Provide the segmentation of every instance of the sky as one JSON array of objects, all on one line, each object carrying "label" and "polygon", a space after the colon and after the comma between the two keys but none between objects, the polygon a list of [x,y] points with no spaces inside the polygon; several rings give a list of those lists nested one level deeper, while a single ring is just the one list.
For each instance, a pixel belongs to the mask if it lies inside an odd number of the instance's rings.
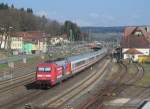
[{"label": "sky", "polygon": [[150,0],[0,0],[0,2],[8,3],[9,5],[14,4],[15,7],[20,8],[24,7],[25,8],[32,8],[35,14],[39,15],[40,16],[44,15],[50,19],[57,20],[62,23],[66,20],[70,20],[76,23],[80,26],[103,26],[107,27],[112,26],[124,26],[143,25],[150,25]]}]

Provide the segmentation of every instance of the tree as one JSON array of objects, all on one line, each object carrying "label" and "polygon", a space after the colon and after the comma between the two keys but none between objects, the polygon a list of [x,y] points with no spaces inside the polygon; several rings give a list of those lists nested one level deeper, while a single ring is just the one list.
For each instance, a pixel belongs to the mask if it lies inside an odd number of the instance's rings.
[{"label": "tree", "polygon": [[12,3],[11,8],[14,9],[14,5]]},{"label": "tree", "polygon": [[70,21],[65,21],[63,28],[63,32],[67,34],[69,40],[70,39],[72,41],[77,41],[83,39],[81,38],[80,37],[80,32],[81,34],[80,29],[77,25],[77,24],[74,23]]},{"label": "tree", "polygon": [[24,8],[21,8],[20,11],[23,12],[24,12]]},{"label": "tree", "polygon": [[0,5],[0,9],[8,9],[9,8],[8,4],[1,3]]},{"label": "tree", "polygon": [[27,13],[29,13],[33,14],[33,10],[31,8],[27,8]]},{"label": "tree", "polygon": [[58,21],[49,19],[44,16],[38,16],[34,14],[32,9],[31,8],[27,8],[26,10],[23,8],[19,9],[15,8],[13,4],[9,7],[7,4],[1,3],[0,6],[0,16],[2,16],[2,18],[0,20],[0,24],[6,27],[11,27],[15,28],[15,31],[42,31],[47,33],[51,35],[52,36],[58,36],[62,34],[67,34],[68,38],[69,39],[74,41],[82,39],[81,36],[80,27],[79,29],[78,25],[70,21],[65,21],[65,23],[63,24],[59,23]]}]

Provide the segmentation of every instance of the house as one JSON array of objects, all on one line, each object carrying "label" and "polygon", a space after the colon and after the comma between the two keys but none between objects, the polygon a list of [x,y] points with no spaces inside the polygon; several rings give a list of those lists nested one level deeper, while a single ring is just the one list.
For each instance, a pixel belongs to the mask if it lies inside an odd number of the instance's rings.
[{"label": "house", "polygon": [[32,31],[28,32],[17,32],[15,33],[15,37],[12,37],[12,41],[11,44],[12,42],[11,46],[12,45],[11,49],[17,49],[14,47],[18,46],[18,49],[16,50],[20,50],[20,48],[22,52],[27,54],[38,53],[42,52],[46,52],[47,48],[47,43],[46,34],[42,32],[38,31]]},{"label": "house", "polygon": [[16,32],[17,33],[13,33],[11,37],[9,38],[11,38],[10,45],[11,50],[14,51],[22,52],[23,42],[23,37]]},{"label": "house", "polygon": [[131,26],[133,27],[126,27],[124,30],[124,34],[121,42],[122,52],[124,55],[123,54],[124,59],[131,58],[131,56],[133,60],[136,61],[138,60],[138,56],[143,55],[150,55],[150,27],[146,26],[135,26],[137,27]]},{"label": "house", "polygon": [[[31,31],[27,32],[14,32],[8,35],[12,35],[10,36],[10,40],[8,40],[8,36],[5,34],[0,34],[0,48],[2,49],[6,49],[9,47],[7,46],[11,46],[10,47],[13,52],[15,51],[15,55],[16,54],[20,53],[18,52],[30,54],[33,53],[42,52],[46,52],[47,50],[47,41],[46,34],[44,32],[38,31]],[[8,45],[9,43],[10,45]]]},{"label": "house", "polygon": [[32,31],[24,33],[23,38],[24,44],[23,48],[24,52],[28,54],[34,53],[37,52],[35,53],[40,52],[44,52],[44,54],[47,50],[47,41],[46,34],[42,32],[38,31]]},{"label": "house", "polygon": [[38,31],[30,31],[32,32],[28,32],[28,36],[24,37],[24,41],[28,41],[32,42],[33,46],[32,47],[34,51],[41,52],[46,52],[47,50],[47,41],[46,34],[42,32]]},{"label": "house", "polygon": [[[8,49],[8,45],[12,51],[14,51],[21,52],[23,43],[23,38],[19,35],[16,33],[11,33],[11,37],[9,36],[5,34],[1,34],[0,37],[0,48],[3,49]],[[9,39],[7,38],[9,37]]]},{"label": "house", "polygon": [[13,54],[14,55],[19,55],[17,54],[22,53],[23,40],[22,37],[16,36],[12,36],[14,37],[11,37],[10,47]]}]

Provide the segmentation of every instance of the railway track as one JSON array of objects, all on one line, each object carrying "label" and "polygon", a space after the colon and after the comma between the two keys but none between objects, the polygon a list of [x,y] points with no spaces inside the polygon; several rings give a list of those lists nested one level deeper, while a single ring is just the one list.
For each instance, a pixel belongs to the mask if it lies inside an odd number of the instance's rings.
[{"label": "railway track", "polygon": [[20,62],[14,63],[14,68],[12,69],[8,68],[8,67],[1,70],[0,73],[0,85],[1,83],[2,82],[7,81],[11,79],[11,75],[13,79],[14,78],[15,78],[23,76],[28,75],[28,72],[36,71],[35,70],[36,65],[40,62],[43,62],[45,60],[38,58],[40,59],[35,60],[31,65],[30,61],[29,63],[24,63]]},{"label": "railway track", "polygon": [[102,72],[105,70],[109,62],[108,60],[104,65],[100,73],[99,70],[98,70],[91,74],[83,80],[71,88],[67,90],[63,93],[51,99],[47,102],[41,105],[45,106],[44,107],[60,109],[58,108],[65,105],[65,103],[66,103],[74,97],[80,94],[80,92],[84,91],[85,90],[95,82],[96,82],[97,79],[101,77],[100,76],[104,75],[103,74]]},{"label": "railway track", "polygon": [[34,75],[33,71],[32,73],[30,73],[26,75],[21,76],[11,79],[8,80],[3,82],[0,82],[0,93],[6,92],[11,90],[19,86],[27,84],[33,82]]},{"label": "railway track", "polygon": [[132,74],[130,74],[129,70],[128,65],[123,64],[123,65],[126,69],[126,71],[125,71],[123,76],[119,78],[121,78],[122,79],[116,82],[120,84],[117,86],[116,87],[113,91],[114,92],[118,94],[119,94],[129,86],[132,86],[133,85],[144,76],[144,71],[143,67],[139,64],[134,64],[135,68],[136,66],[136,71]]},{"label": "railway track", "polygon": [[[21,105],[25,105],[24,104],[28,103],[29,100],[33,100],[37,98],[38,96],[43,95],[44,95],[45,91],[41,90],[33,90],[31,91],[26,94],[21,95],[16,98],[13,99],[13,101],[11,100],[7,102],[2,104],[1,106],[0,104],[0,107],[4,107],[4,109],[17,109],[15,108]],[[95,66],[93,66],[93,68],[97,66],[99,66],[97,65]],[[95,72],[91,73],[91,74],[95,75],[93,73]],[[90,72],[90,68],[88,68],[89,70]],[[4,88],[5,90],[7,89],[5,88]],[[26,80],[25,82],[27,82]],[[18,82],[17,84],[19,84]],[[15,90],[15,87],[14,88]]]},{"label": "railway track", "polygon": [[[127,86],[134,86],[136,82],[137,82],[142,79],[144,75],[144,71],[143,67],[139,64],[135,63],[134,65],[136,68],[137,69],[132,76],[129,76],[130,71],[129,73],[128,68],[127,70],[126,74],[127,73],[125,77],[124,76],[124,80],[123,83],[118,87],[116,87],[116,90],[112,92],[116,92],[117,94],[118,95],[126,89],[129,87]],[[130,101],[122,105],[123,108],[125,106],[126,108],[126,104],[127,104],[133,100],[128,100]],[[132,93],[131,91],[130,93]]]},{"label": "railway track", "polygon": [[[19,105],[23,104],[25,100],[26,101],[27,101],[31,99],[35,98],[44,92],[41,90],[35,90],[31,92],[24,95],[21,95],[21,97],[15,98],[14,101],[10,101],[5,103],[1,105],[0,106],[1,107],[3,107],[0,109],[16,109],[16,106]],[[19,99],[18,100],[18,98],[19,98]],[[32,109],[32,108],[31,107],[31,109]]]},{"label": "railway track", "polygon": [[[127,65],[123,64],[120,64],[120,66],[123,66],[121,67],[125,69],[123,70],[122,71],[121,69],[120,74],[116,74],[116,78],[114,78],[110,81],[112,82],[108,82],[104,90],[103,91],[99,91],[101,92],[97,95],[91,98],[91,99],[87,104],[87,102],[83,104],[80,108],[81,109],[102,109],[103,107],[103,102],[105,98],[109,98],[108,97],[113,95],[114,93],[115,95],[115,96],[122,92],[122,91],[128,87],[128,85],[134,84],[135,83],[140,79],[142,78],[144,74],[144,70],[142,66],[139,64],[135,64],[135,65],[137,69],[137,70],[129,79],[128,73],[128,69]],[[116,84],[111,84],[114,83]],[[134,79],[133,77],[134,75]]]},{"label": "railway track", "polygon": [[[102,86],[103,87],[105,88],[99,90],[99,93],[98,93],[90,98],[87,102],[86,100],[84,103],[83,102],[79,108],[80,109],[101,109],[102,105],[102,103],[104,99],[105,96],[111,96],[112,90],[115,90],[115,85],[117,82],[122,80],[122,79],[126,74],[125,72],[127,71],[127,67],[123,64],[119,64],[119,69],[120,73],[115,74],[111,80]],[[118,87],[118,84],[117,85]]]},{"label": "railway track", "polygon": [[[14,74],[12,78],[10,74],[11,73],[8,73],[8,70],[7,73],[4,74],[9,74],[9,77],[10,78],[2,81],[0,81],[0,93],[6,92],[14,89],[19,86],[21,86],[25,85],[34,81],[33,79],[35,74],[34,75],[34,71],[33,69],[39,60],[42,60],[40,59],[38,60],[31,65],[29,64],[23,64],[20,62],[16,64],[13,72],[17,72],[15,73]],[[21,72],[29,72],[31,73],[23,73]],[[22,73],[21,74],[19,74],[20,72]]]}]

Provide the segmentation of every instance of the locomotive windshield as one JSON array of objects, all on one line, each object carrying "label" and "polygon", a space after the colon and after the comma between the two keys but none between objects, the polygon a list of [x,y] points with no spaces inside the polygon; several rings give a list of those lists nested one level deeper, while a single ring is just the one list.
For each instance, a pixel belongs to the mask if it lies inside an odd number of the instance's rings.
[{"label": "locomotive windshield", "polygon": [[42,72],[50,72],[51,70],[51,68],[47,67],[38,67],[37,71]]}]

